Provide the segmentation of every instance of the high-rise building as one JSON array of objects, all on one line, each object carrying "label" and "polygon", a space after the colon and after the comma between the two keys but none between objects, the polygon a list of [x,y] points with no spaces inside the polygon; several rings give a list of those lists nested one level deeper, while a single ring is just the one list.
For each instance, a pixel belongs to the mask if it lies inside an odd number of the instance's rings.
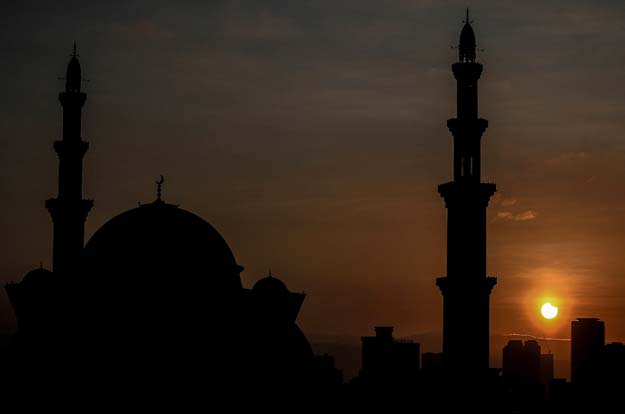
[{"label": "high-rise building", "polygon": [[490,294],[497,281],[495,277],[486,277],[486,210],[489,200],[496,190],[495,184],[481,182],[481,166],[480,145],[482,136],[488,125],[488,121],[479,117],[477,86],[483,67],[476,59],[476,41],[467,10],[467,18],[461,33],[458,49],[459,61],[451,66],[457,82],[457,116],[447,121],[447,125],[454,138],[453,180],[438,186],[438,190],[444,201],[448,211],[447,244],[447,275],[436,279],[443,296],[443,350],[446,366],[459,373],[469,373],[486,372],[489,366],[489,300]]},{"label": "high-rise building", "polygon": [[529,340],[524,343],[520,340],[510,340],[503,349],[503,375],[505,379],[514,382],[519,382],[537,384],[541,382],[541,349],[538,343],[534,340]]},{"label": "high-rise building", "polygon": [[421,360],[422,371],[427,374],[436,374],[441,373],[444,368],[443,353],[426,352],[422,354],[422,362]]},{"label": "high-rise building", "polygon": [[598,368],[605,344],[605,329],[604,322],[596,318],[579,318],[571,323],[571,379],[573,384],[590,384],[596,377]]},{"label": "high-rise building", "polygon": [[549,353],[550,354],[540,354],[540,375],[541,383],[545,385],[549,385],[553,381],[554,375],[554,358],[553,354]]},{"label": "high-rise building", "polygon": [[420,367],[420,344],[411,341],[397,340],[393,337],[393,327],[375,327],[376,335],[371,337],[362,337],[362,367],[360,376],[363,380],[377,382],[394,382],[400,380],[409,380],[417,375]]}]

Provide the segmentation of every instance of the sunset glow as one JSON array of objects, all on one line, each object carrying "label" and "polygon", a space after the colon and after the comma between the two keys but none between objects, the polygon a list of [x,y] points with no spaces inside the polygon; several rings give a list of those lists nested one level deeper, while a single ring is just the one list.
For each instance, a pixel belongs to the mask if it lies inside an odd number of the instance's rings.
[{"label": "sunset glow", "polygon": [[554,306],[549,302],[545,302],[541,308],[541,313],[543,317],[550,320],[555,318],[558,314],[558,307]]}]

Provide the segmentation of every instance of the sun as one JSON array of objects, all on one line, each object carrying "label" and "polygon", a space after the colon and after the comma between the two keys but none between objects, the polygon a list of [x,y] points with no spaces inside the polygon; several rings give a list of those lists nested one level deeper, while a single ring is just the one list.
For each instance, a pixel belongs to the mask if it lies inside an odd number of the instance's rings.
[{"label": "sun", "polygon": [[558,307],[554,306],[549,302],[547,302],[542,305],[541,309],[541,313],[543,317],[550,320],[550,319],[554,319],[558,314]]}]

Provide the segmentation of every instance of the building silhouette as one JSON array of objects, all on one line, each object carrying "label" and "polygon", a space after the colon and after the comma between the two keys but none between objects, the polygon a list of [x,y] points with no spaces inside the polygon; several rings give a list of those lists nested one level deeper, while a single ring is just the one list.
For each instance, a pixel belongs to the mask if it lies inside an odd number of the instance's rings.
[{"label": "building silhouette", "polygon": [[59,274],[71,272],[78,262],[84,243],[84,226],[86,218],[93,205],[93,201],[82,199],[82,160],[89,147],[89,143],[82,140],[81,130],[82,110],[86,100],[86,94],[81,91],[82,77],[80,64],[77,57],[75,43],[73,53],[67,68],[65,80],[65,91],[59,93],[59,100],[63,108],[63,121],[62,140],[54,142],[54,147],[59,159],[58,182],[58,197],[47,200],[45,205],[51,216],[53,223],[53,271]]},{"label": "building silhouette", "polygon": [[550,353],[546,354],[540,354],[540,380],[543,385],[549,386],[554,378],[554,355]]},{"label": "building silhouette", "polygon": [[414,381],[420,369],[420,344],[410,341],[406,341],[396,340],[393,336],[393,327],[385,327],[375,327],[376,336],[362,336],[362,368],[360,374],[360,378],[365,381],[384,384],[406,382]]},{"label": "building silhouette", "polygon": [[510,340],[503,349],[503,375],[506,381],[530,384],[541,384],[541,349],[538,343],[534,340],[529,340],[524,343],[520,340]]},{"label": "building silhouette", "polygon": [[[154,394],[166,392],[170,395],[218,395],[219,389],[295,389],[302,391],[315,386],[314,381],[328,378],[336,384],[338,374],[327,359],[314,360],[311,345],[295,322],[306,295],[290,291],[282,281],[270,274],[259,280],[250,290],[242,285],[240,274],[243,270],[222,235],[203,218],[163,200],[163,176],[157,183],[156,199],[115,216],[98,229],[84,247],[84,221],[94,202],[82,198],[82,159],[89,145],[81,137],[81,112],[87,96],[81,89],[81,68],[74,48],[65,79],[65,91],[58,96],[63,108],[63,139],[53,144],[59,158],[58,196],[45,202],[54,223],[54,261],[52,271],[42,268],[31,271],[18,283],[9,283],[5,287],[17,317],[18,329],[9,348],[5,369],[24,390],[36,380],[48,387],[59,385],[59,393],[101,392],[108,399],[122,398],[130,389],[134,398],[139,398],[137,384]],[[58,381],[58,372],[68,378],[68,382]]]},{"label": "building silhouette", "polygon": [[457,82],[457,117],[448,120],[447,125],[453,136],[454,144],[453,169],[453,180],[438,186],[438,190],[444,201],[448,211],[447,244],[447,275],[436,280],[443,296],[443,352],[447,368],[460,373],[471,373],[486,372],[489,366],[489,296],[496,283],[496,277],[486,277],[486,210],[490,198],[496,191],[495,184],[481,182],[480,175],[481,164],[480,155],[481,138],[488,125],[488,121],[479,117],[477,85],[483,68],[476,60],[476,41],[467,10],[466,22],[461,32],[458,49],[459,61],[451,66]]},{"label": "building silhouette", "polygon": [[442,352],[436,352],[438,353],[430,352],[426,352],[422,354],[421,360],[422,370],[425,374],[435,375],[442,374],[444,370],[444,356]]},{"label": "building silhouette", "polygon": [[578,385],[590,384],[597,379],[598,365],[605,346],[605,329],[604,322],[596,318],[579,318],[571,322],[571,380],[573,384]]},{"label": "building silhouette", "polygon": [[447,246],[447,275],[436,280],[443,296],[443,353],[424,353],[420,365],[420,344],[393,338],[393,326],[376,326],[374,336],[362,336],[362,365],[359,376],[347,386],[331,355],[314,356],[311,346],[296,322],[306,294],[290,291],[286,284],[270,272],[249,288],[242,286],[241,267],[223,236],[203,218],[165,201],[163,194],[164,177],[157,181],[155,200],[123,212],[108,221],[84,244],[84,223],[94,203],[82,197],[82,161],[89,145],[81,137],[81,115],[87,96],[81,89],[82,73],[75,47],[67,68],[64,91],[58,95],[63,109],[63,138],[53,144],[59,160],[57,197],[45,202],[53,222],[53,269],[38,268],[27,273],[20,282],[5,285],[18,322],[18,331],[1,355],[3,373],[31,398],[41,398],[43,388],[60,399],[75,399],[79,396],[93,401],[152,401],[157,405],[165,398],[220,407],[218,400],[226,400],[233,412],[241,401],[255,407],[269,406],[278,412],[282,402],[292,411],[303,410],[303,405],[290,405],[291,399],[306,394],[305,403],[316,404],[336,397],[346,411],[373,410],[378,402],[384,412],[407,407],[432,407],[439,412],[559,412],[583,407],[594,413],[600,405],[618,404],[625,385],[625,344],[605,342],[604,322],[595,318],[580,318],[571,322],[571,385],[563,379],[554,379],[554,355],[542,353],[536,340],[510,340],[503,350],[503,369],[489,369],[489,298],[497,279],[486,274],[486,210],[496,185],[480,182],[480,140],[489,123],[478,115],[477,83],[483,68],[476,60],[476,43],[468,14],[459,39],[459,61],[451,66],[457,82],[457,115],[446,123],[454,138],[453,180],[438,187],[448,211]]},{"label": "building silhouette", "polygon": [[622,392],[625,388],[625,344],[618,342],[613,342],[605,345],[601,358],[600,367],[600,374],[602,383],[604,384],[605,390],[609,395],[620,397]]}]

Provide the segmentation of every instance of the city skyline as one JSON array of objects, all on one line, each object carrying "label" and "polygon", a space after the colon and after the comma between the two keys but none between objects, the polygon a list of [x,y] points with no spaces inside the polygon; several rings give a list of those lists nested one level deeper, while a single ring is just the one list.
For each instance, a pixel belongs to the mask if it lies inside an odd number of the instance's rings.
[{"label": "city skyline", "polygon": [[[72,41],[78,43],[90,98],[85,114],[84,138],[94,145],[85,160],[85,195],[96,200],[86,226],[86,239],[112,215],[154,198],[153,180],[161,173],[167,176],[166,199],[202,215],[219,228],[246,270],[241,276],[248,286],[271,267],[296,291],[306,291],[310,298],[301,316],[302,329],[310,334],[362,335],[381,323],[393,325],[406,336],[440,328],[442,301],[432,278],[445,272],[445,221],[435,185],[450,177],[451,140],[443,123],[454,112],[454,81],[450,71],[459,24],[458,7],[446,14],[441,27],[400,25],[373,45],[377,65],[369,65],[363,49],[353,62],[330,55],[327,63],[303,52],[297,59],[280,57],[281,47],[290,50],[292,35],[310,35],[314,28],[304,27],[296,6],[263,8],[236,6],[207,10],[214,19],[251,17],[257,26],[219,26],[232,54],[220,55],[219,37],[204,39],[214,47],[205,59],[193,60],[198,44],[188,56],[185,42],[165,51],[175,59],[162,69],[146,59],[157,51],[143,49],[135,61],[128,56],[133,47],[100,49],[98,33],[64,33],[65,38],[44,45],[36,36],[27,47],[8,49],[15,56],[44,47],[29,65],[13,57],[18,64],[4,104],[4,179],[3,241],[2,282],[17,280],[41,261],[50,268],[52,227],[42,201],[54,195],[56,160],[49,144],[60,138],[59,115],[54,98]],[[496,178],[501,193],[489,210],[489,274],[502,275],[491,301],[491,330],[497,334],[517,333],[567,338],[571,319],[595,315],[605,321],[607,340],[623,340],[622,302],[625,286],[618,276],[625,268],[616,251],[625,240],[623,201],[619,198],[624,126],[613,91],[625,85],[622,72],[610,79],[618,86],[610,89],[600,81],[604,73],[572,51],[541,55],[559,42],[586,52],[598,40],[619,39],[622,34],[589,24],[579,26],[580,16],[567,13],[570,33],[544,33],[544,44],[524,45],[523,32],[495,30],[493,26],[519,18],[512,13],[505,21],[500,9],[477,6],[474,16],[481,62],[488,61],[481,89],[481,113],[491,121],[485,146],[485,179]],[[135,46],[174,42],[179,33],[167,24],[188,18],[156,8],[144,20],[133,15],[106,34],[136,41]],[[592,86],[581,72],[566,73],[556,85],[548,80],[557,64],[567,67],[577,62],[590,73]],[[556,302],[562,312],[553,323],[540,318],[540,303],[548,299]],[[415,19],[441,15],[446,8],[409,6],[401,1]],[[396,22],[390,11],[378,17],[365,2],[365,22]],[[408,34],[437,41],[424,44],[394,46],[393,37],[404,40]],[[271,70],[299,65],[294,78],[277,79]],[[526,56],[507,51],[503,40],[513,39]],[[616,50],[605,71],[616,70],[622,54]],[[12,319],[4,316],[2,329],[12,330]],[[346,51],[350,44],[346,39],[332,52]],[[0,309],[5,316],[8,303],[3,295]],[[577,36],[588,43],[566,43]],[[250,42],[258,49],[246,50],[243,43]],[[322,44],[308,53],[322,54]],[[591,15],[603,23],[607,15]],[[151,70],[144,78],[141,67]]]}]

